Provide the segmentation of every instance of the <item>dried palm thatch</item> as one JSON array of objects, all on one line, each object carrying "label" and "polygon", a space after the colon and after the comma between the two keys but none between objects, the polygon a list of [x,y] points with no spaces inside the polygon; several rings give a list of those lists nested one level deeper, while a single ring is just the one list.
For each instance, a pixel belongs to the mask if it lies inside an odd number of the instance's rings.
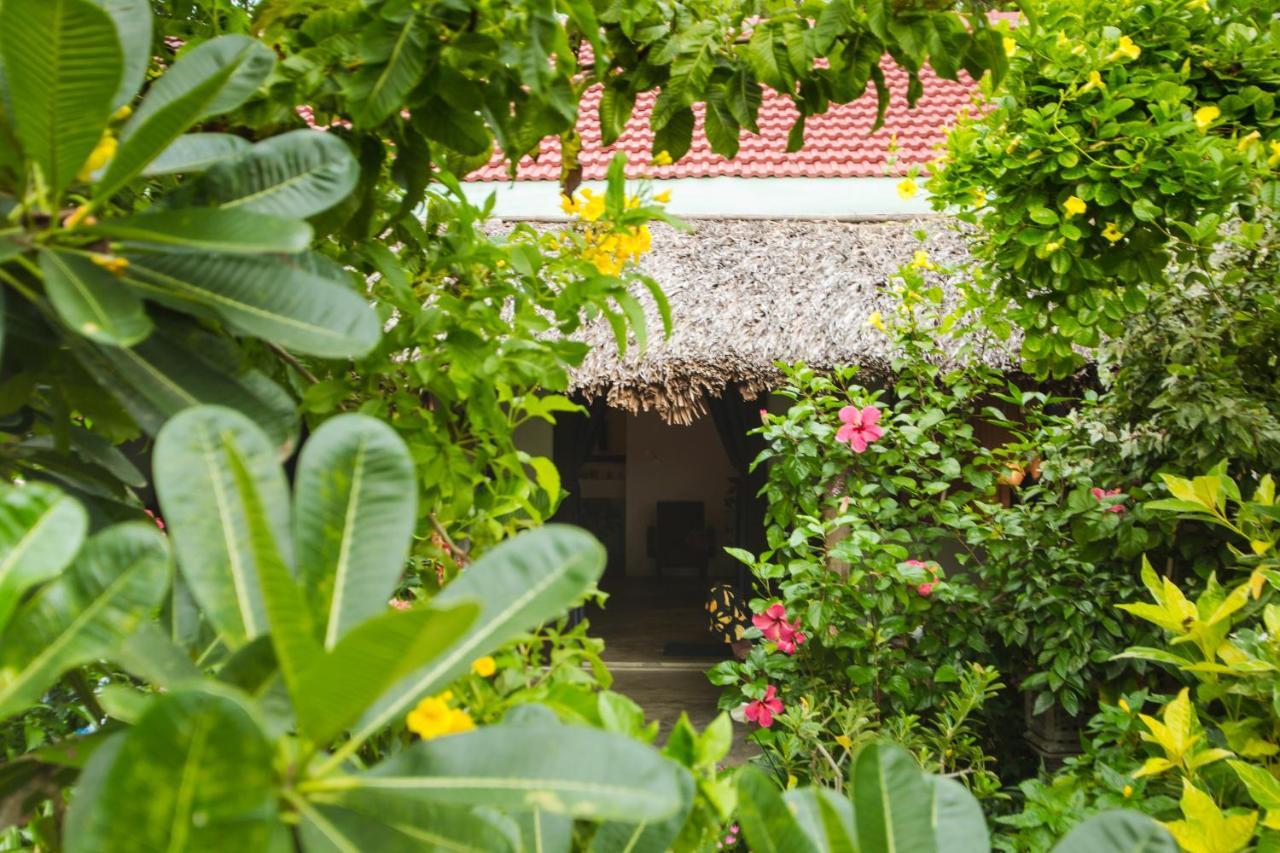
[{"label": "dried palm thatch", "polygon": [[[733,386],[749,400],[776,383],[779,374],[774,362],[803,361],[819,369],[854,363],[873,373],[887,374],[892,357],[890,338],[867,323],[875,310],[888,316],[898,305],[890,286],[891,276],[922,247],[941,266],[963,263],[967,258],[962,239],[944,218],[871,222],[736,220],[698,220],[689,234],[655,226],[652,253],[644,258],[643,268],[661,284],[671,303],[674,330],[667,340],[654,333],[644,354],[629,346],[626,357],[620,357],[609,325],[601,318],[575,336],[592,345],[585,362],[572,373],[573,389],[592,399],[603,394],[609,405],[630,411],[655,410],[670,423],[688,424],[705,413],[705,396],[719,396]],[[970,355],[1000,368],[1012,367],[1014,350],[987,340],[969,340]],[[650,330],[662,329],[655,305],[646,302]],[[952,344],[945,350],[954,357],[958,345]]]}]

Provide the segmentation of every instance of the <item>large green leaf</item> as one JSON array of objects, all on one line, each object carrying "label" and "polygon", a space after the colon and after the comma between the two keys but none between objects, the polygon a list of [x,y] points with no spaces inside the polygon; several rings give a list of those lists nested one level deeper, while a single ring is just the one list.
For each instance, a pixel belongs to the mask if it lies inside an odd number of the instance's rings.
[{"label": "large green leaf", "polygon": [[38,699],[67,669],[96,659],[107,658],[162,598],[168,586],[169,558],[166,540],[154,526],[139,522],[116,525],[90,538],[65,573],[42,589],[16,611],[0,641],[0,717],[7,717],[24,709],[27,704]]},{"label": "large green leaf", "polygon": [[268,340],[288,349],[323,357],[342,358],[364,355],[377,343],[381,330],[374,309],[358,294],[327,279],[309,273],[274,258],[204,254],[133,255],[125,278],[150,298],[183,310],[210,310],[245,333]]},{"label": "large green leaf", "polygon": [[297,130],[266,139],[232,159],[218,163],[197,180],[181,187],[170,200],[174,206],[197,205],[237,209],[293,218],[306,218],[326,210],[344,199],[354,188],[359,177],[359,165],[342,139],[334,134],[312,130]]},{"label": "large green leaf", "polygon": [[857,853],[858,849],[854,841],[854,822],[852,804],[842,794],[835,791],[818,787],[808,787],[786,791],[782,798],[801,827],[817,848],[825,853]]},{"label": "large green leaf", "polygon": [[365,34],[366,44],[382,61],[368,64],[355,78],[348,93],[351,100],[353,121],[362,128],[375,126],[403,107],[406,97],[418,82],[425,68],[426,54],[423,44],[423,27],[416,13],[410,12],[402,23],[393,25],[395,29],[385,32],[372,28]]},{"label": "large green leaf", "polygon": [[949,853],[987,853],[992,848],[984,814],[976,798],[960,783],[953,779],[932,775],[925,775],[926,782],[933,788],[933,823],[937,849]]},{"label": "large green leaf", "polygon": [[[269,630],[259,577],[262,554],[253,541],[249,513],[259,509],[283,560],[288,564],[289,496],[280,464],[264,435],[242,414],[222,407],[203,406],[182,412],[167,423],[157,437],[153,460],[155,485],[183,578],[204,614],[232,650]],[[236,482],[233,454],[251,477],[256,489],[252,508]]]},{"label": "large green leaf", "polygon": [[[552,724],[523,725],[505,724],[419,742],[362,774],[334,779],[334,790],[379,791],[409,800],[459,806],[486,806],[512,811],[538,809],[583,819],[646,822],[663,820],[677,812],[682,804],[678,766],[651,747],[627,737],[590,728]],[[337,794],[337,803],[344,803],[343,794]]]},{"label": "large green leaf", "polygon": [[[530,853],[568,853],[573,849],[574,821],[566,815],[549,813],[542,810],[518,812],[511,818],[518,828],[521,850]],[[640,849],[632,839],[646,827],[651,825],[642,824],[637,827],[615,823],[608,823],[601,826],[593,840],[592,850],[623,851],[630,853],[640,853]],[[632,831],[627,837],[632,846],[625,843],[617,846],[597,848],[594,843],[607,828],[618,828],[625,826]],[[660,853],[665,853],[666,848],[662,848]]]},{"label": "large green leaf", "polygon": [[97,145],[113,108],[112,102],[121,78],[121,52],[115,25],[106,12],[86,0],[6,0],[0,7],[0,53],[5,71],[15,133],[27,157],[39,167],[53,203]]},{"label": "large green leaf", "polygon": [[120,144],[115,156],[94,188],[94,200],[102,200],[114,194],[198,120],[232,109],[249,97],[271,71],[275,58],[271,50],[256,40],[244,36],[226,35],[200,44],[186,53],[151,86],[141,104],[122,129]]},{"label": "large green leaf", "polygon": [[146,338],[152,329],[152,323],[146,313],[141,299],[121,280],[86,257],[68,252],[47,249],[39,251],[39,261],[48,297],[64,323],[87,338],[107,345],[130,346]]},{"label": "large green leaf", "polygon": [[145,78],[147,66],[151,57],[152,17],[149,0],[91,0],[105,10],[115,25],[122,50],[122,71],[118,88],[110,103],[113,110],[132,101]]},{"label": "large green leaf", "polygon": [[25,486],[5,486],[0,492],[0,632],[4,629],[16,605],[31,587],[57,576],[73,558],[83,541],[87,527],[87,516],[82,506],[52,486],[32,482]]},{"label": "large green leaf", "polygon": [[199,173],[216,163],[236,156],[249,148],[251,143],[240,136],[226,133],[189,133],[178,137],[142,170],[142,176],[154,176],[172,174],[188,174]]},{"label": "large green leaf", "polygon": [[298,415],[293,399],[263,373],[245,366],[243,356],[232,341],[170,319],[141,343],[130,349],[87,345],[72,348],[77,358],[143,429],[154,436],[171,416],[201,403],[228,406],[250,416],[267,433],[282,459],[291,452],[297,437]]},{"label": "large green leaf", "polygon": [[[696,785],[691,773],[680,766],[678,773],[682,806],[670,817],[662,821],[647,823],[631,823],[611,822],[600,825],[592,839],[590,853],[611,853],[622,850],[632,853],[664,853],[671,848],[687,820],[696,796]],[[549,850],[570,850],[571,826],[555,822],[556,815],[547,815],[537,826],[529,827],[532,818],[538,817],[540,813],[522,815],[521,828],[528,835],[532,829],[536,834],[538,845],[535,849]]]},{"label": "large green leaf", "polygon": [[404,568],[417,519],[417,490],[413,464],[403,440],[388,425],[367,416],[348,414],[327,420],[309,439],[300,454],[296,475],[294,528],[299,577],[327,650],[332,648],[345,633],[368,618],[384,612]]},{"label": "large green leaf", "polygon": [[496,853],[516,849],[511,821],[498,815],[483,815],[474,810],[444,807],[386,795],[379,791],[368,791],[347,796],[345,807],[300,802],[300,839],[305,853],[360,853],[365,850],[383,853],[429,853],[433,851],[482,851]]},{"label": "large green leaf", "polygon": [[1138,812],[1125,810],[1113,810],[1094,815],[1075,827],[1052,849],[1054,853],[1098,853],[1116,851],[1127,853],[1179,853],[1179,846],[1167,830],[1151,818]]},{"label": "large green leaf", "polygon": [[936,850],[932,819],[933,793],[916,762],[904,748],[888,742],[875,742],[865,746],[854,756],[851,774],[852,794],[858,847],[863,850],[875,850],[926,853]]},{"label": "large green leaf", "polygon": [[327,745],[354,723],[369,706],[399,680],[440,655],[475,619],[478,608],[470,604],[457,604],[450,608],[420,606],[408,611],[388,610],[383,599],[384,613],[357,625],[340,640],[331,652],[318,656],[302,676],[293,697],[300,731],[317,743]]},{"label": "large green leaf", "polygon": [[737,818],[749,848],[756,853],[819,853],[819,849],[803,828],[784,800],[776,784],[757,768],[748,765],[740,772],[737,780],[738,800]]},{"label": "large green leaf", "polygon": [[177,686],[200,679],[203,675],[202,671],[195,667],[185,651],[176,644],[158,622],[144,622],[120,644],[112,658],[131,674],[141,678],[154,685],[170,690]]},{"label": "large green leaf", "polygon": [[231,691],[210,685],[200,689],[181,690],[155,697],[135,725],[123,734],[113,753],[89,763],[98,782],[73,800],[65,841],[68,852],[113,853],[117,851],[256,851],[269,849],[278,825],[277,800],[279,796],[272,745],[246,702]]},{"label": "large green leaf", "polygon": [[468,669],[472,661],[496,648],[513,637],[559,615],[580,598],[601,575],[605,562],[605,550],[595,538],[581,529],[559,525],[551,525],[516,535],[485,553],[433,600],[440,607],[473,600],[481,604],[480,614],[469,630],[457,639],[445,654],[398,684],[363,717],[352,743],[357,744],[387,726],[400,721],[420,698],[442,688]]},{"label": "large green leaf", "polygon": [[312,230],[305,222],[257,213],[203,208],[145,212],[127,217],[107,219],[86,231],[122,241],[135,247],[152,248],[174,252],[268,253],[294,253],[307,250],[312,238]]}]

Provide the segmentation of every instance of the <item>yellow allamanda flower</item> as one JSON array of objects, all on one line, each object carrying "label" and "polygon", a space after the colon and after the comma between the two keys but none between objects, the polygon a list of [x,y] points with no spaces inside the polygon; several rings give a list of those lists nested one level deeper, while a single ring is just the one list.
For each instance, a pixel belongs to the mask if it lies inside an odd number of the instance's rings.
[{"label": "yellow allamanda flower", "polygon": [[76,179],[83,182],[91,181],[93,173],[107,165],[115,155],[118,147],[118,141],[109,132],[105,132],[97,144],[77,173]]},{"label": "yellow allamanda flower", "polygon": [[93,254],[89,257],[93,263],[101,267],[117,277],[121,276],[129,266],[128,260],[122,257],[100,254]]},{"label": "yellow allamanda flower", "polygon": [[934,270],[938,269],[937,265],[930,259],[926,250],[922,249],[915,252],[910,267],[921,270]]},{"label": "yellow allamanda flower", "polygon": [[671,199],[671,190],[665,190],[654,195],[653,200],[658,203],[663,204],[669,203]]},{"label": "yellow allamanda flower", "polygon": [[904,200],[909,200],[918,194],[919,188],[915,180],[908,178],[897,184],[897,194]]},{"label": "yellow allamanda flower", "polygon": [[1193,115],[1194,122],[1199,130],[1203,132],[1215,121],[1220,117],[1221,111],[1219,107],[1215,105],[1207,105],[1196,110]]},{"label": "yellow allamanda flower", "polygon": [[1141,55],[1141,48],[1133,42],[1131,38],[1126,35],[1122,35],[1119,40],[1117,48],[1107,57],[1107,61],[1126,60],[1135,60]]},{"label": "yellow allamanda flower", "polygon": [[453,696],[450,690],[436,696],[424,698],[407,716],[406,723],[409,730],[424,740],[428,740],[443,736],[470,731],[476,727],[468,712],[450,707],[449,703]]},{"label": "yellow allamanda flower", "polygon": [[883,321],[883,316],[881,311],[875,311],[868,317],[867,324],[882,332],[888,333],[888,329]]},{"label": "yellow allamanda flower", "polygon": [[1116,243],[1124,237],[1125,232],[1121,231],[1115,222],[1108,222],[1101,233],[1103,237],[1112,243]]},{"label": "yellow allamanda flower", "polygon": [[1087,210],[1087,206],[1086,202],[1077,196],[1073,195],[1064,200],[1063,207],[1065,218],[1071,218],[1075,216],[1084,214]]},{"label": "yellow allamanda flower", "polygon": [[1083,94],[1095,89],[1105,89],[1106,85],[1101,78],[1100,71],[1093,70],[1088,73],[1087,82],[1078,90],[1078,94]]},{"label": "yellow allamanda flower", "polygon": [[658,153],[653,159],[652,163],[656,166],[665,166],[670,165],[674,162],[668,151],[664,150]]}]

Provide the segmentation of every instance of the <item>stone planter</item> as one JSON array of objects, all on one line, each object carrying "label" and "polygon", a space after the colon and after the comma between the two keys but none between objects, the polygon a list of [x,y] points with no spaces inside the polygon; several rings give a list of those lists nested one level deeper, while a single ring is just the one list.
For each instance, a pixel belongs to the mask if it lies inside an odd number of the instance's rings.
[{"label": "stone planter", "polygon": [[1034,750],[1045,762],[1048,768],[1054,769],[1060,766],[1065,758],[1081,754],[1080,735],[1086,721],[1085,715],[1073,717],[1056,704],[1040,714],[1033,713],[1034,702],[1032,694],[1024,694],[1025,704],[1026,738]]}]

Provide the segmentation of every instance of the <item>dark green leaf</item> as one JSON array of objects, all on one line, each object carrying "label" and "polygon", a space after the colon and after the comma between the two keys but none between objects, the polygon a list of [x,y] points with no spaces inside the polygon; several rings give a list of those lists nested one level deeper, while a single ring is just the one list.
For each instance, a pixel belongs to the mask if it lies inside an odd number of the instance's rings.
[{"label": "dark green leaf", "polygon": [[239,210],[191,208],[175,210],[153,211],[120,218],[108,219],[86,230],[127,243],[127,248],[142,248],[166,250],[171,252],[270,253],[295,253],[307,250],[312,238],[311,227],[301,220]]}]

